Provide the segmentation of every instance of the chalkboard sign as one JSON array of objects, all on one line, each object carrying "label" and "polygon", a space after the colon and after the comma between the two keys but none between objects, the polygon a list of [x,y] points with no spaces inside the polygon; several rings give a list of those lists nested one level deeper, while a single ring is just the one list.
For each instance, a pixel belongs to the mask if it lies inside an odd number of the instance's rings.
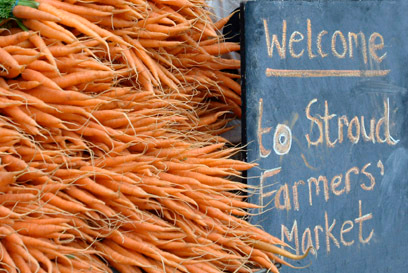
[{"label": "chalkboard sign", "polygon": [[305,260],[291,263],[297,266],[312,264],[301,271],[283,266],[281,272],[407,272],[408,264],[408,30],[408,4],[403,2],[376,1],[251,1],[243,5],[243,36],[242,45],[244,100],[244,136],[247,142],[247,160],[260,164],[247,172],[248,184],[259,186],[258,191],[249,200],[264,207],[251,219],[252,223],[262,225],[265,230],[291,245],[294,253],[303,254],[310,246],[316,250]]}]

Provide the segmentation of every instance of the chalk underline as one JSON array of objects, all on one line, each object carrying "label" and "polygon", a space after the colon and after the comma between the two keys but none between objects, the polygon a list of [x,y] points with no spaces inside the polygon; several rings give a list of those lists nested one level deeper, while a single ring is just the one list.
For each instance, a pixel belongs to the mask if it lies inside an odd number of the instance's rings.
[{"label": "chalk underline", "polygon": [[267,77],[299,77],[303,78],[314,77],[378,77],[385,76],[389,74],[390,70],[295,70],[277,69],[267,68],[265,72]]}]

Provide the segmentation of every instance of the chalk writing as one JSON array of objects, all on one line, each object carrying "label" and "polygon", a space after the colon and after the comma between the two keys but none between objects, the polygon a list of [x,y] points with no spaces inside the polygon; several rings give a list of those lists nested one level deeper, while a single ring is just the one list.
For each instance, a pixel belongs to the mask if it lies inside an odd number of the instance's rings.
[{"label": "chalk writing", "polygon": [[[378,52],[383,49],[385,45],[383,36],[380,33],[374,32],[368,37],[369,43],[366,42],[366,35],[361,31],[357,33],[352,32],[348,32],[347,39],[341,30],[335,30],[329,39],[330,48],[326,50],[323,49],[323,43],[327,42],[322,40],[329,34],[327,30],[321,30],[317,36],[316,41],[312,41],[312,24],[310,19],[306,19],[307,37],[306,49],[310,60],[318,56],[324,58],[328,56],[329,52],[337,58],[341,59],[346,57],[353,58],[354,56],[354,49],[360,48],[365,63],[367,63],[368,56],[369,57],[379,64],[383,61],[387,54],[385,51],[380,57]],[[275,46],[281,59],[285,59],[287,56],[286,52],[287,36],[287,20],[282,20],[282,32],[280,42],[278,35],[274,33],[271,38],[267,19],[263,19],[267,51],[269,57],[273,57]],[[299,58],[303,56],[305,48],[303,48],[295,53],[294,44],[301,43],[304,39],[304,34],[299,31],[293,31],[290,36],[288,44],[289,50],[289,55],[294,58]],[[313,46],[315,44],[318,54],[313,53]],[[360,44],[358,41],[360,37]]]},{"label": "chalk writing", "polygon": [[[260,205],[260,209],[254,209],[249,221],[261,226],[268,232],[277,236],[292,248],[293,252],[300,255],[312,247],[315,257],[310,257],[296,265],[306,265],[305,271],[317,273],[342,271],[379,273],[390,271],[390,266],[397,271],[405,272],[407,256],[401,242],[408,237],[408,222],[406,200],[408,189],[406,171],[408,167],[407,140],[407,103],[408,99],[406,71],[408,24],[404,11],[408,6],[404,1],[248,1],[243,6],[242,73],[243,91],[243,126],[247,161],[258,165],[247,171],[247,183],[256,191],[248,197],[249,201]],[[298,271],[290,268],[283,268],[289,273]]]},{"label": "chalk writing", "polygon": [[[340,173],[335,174],[330,177],[323,174],[300,179],[291,183],[281,183],[276,177],[283,168],[279,167],[263,171],[260,178],[260,186],[261,192],[260,205],[264,206],[263,198],[272,197],[275,210],[300,211],[305,208],[305,203],[299,200],[299,196],[307,196],[307,203],[309,207],[313,207],[313,201],[317,198],[322,198],[326,203],[359,188],[351,186],[358,183],[360,191],[369,192],[375,190],[376,180],[374,173],[379,173],[382,177],[385,172],[383,162],[379,159],[375,164],[368,162],[359,166],[353,166]],[[311,122],[311,131],[316,131],[312,140],[311,134],[305,134],[305,139],[309,147],[324,145],[333,149],[337,144],[347,140],[354,145],[362,141],[368,142],[374,145],[396,145],[399,140],[394,139],[391,134],[390,103],[388,98],[383,101],[383,115],[379,117],[370,117],[367,129],[364,116],[355,116],[351,118],[346,115],[339,116],[329,112],[329,102],[325,99],[323,113],[315,113],[314,108],[315,104],[319,103],[318,99],[311,99],[305,108],[305,118]],[[362,244],[368,244],[374,235],[374,229],[365,229],[365,223],[373,218],[373,213],[363,213],[362,203],[359,199],[357,212],[355,218],[343,220],[340,224],[336,218],[332,219],[326,210],[322,215],[322,223],[313,227],[306,227],[299,237],[299,224],[295,219],[290,229],[282,223],[281,228],[281,236],[283,241],[294,243],[297,253],[305,253],[309,247],[314,247],[316,255],[323,241],[328,254],[332,248],[349,247],[358,242]],[[273,146],[275,154],[283,156],[290,152],[292,137],[291,129],[287,125],[279,124],[275,128],[272,145],[268,142],[267,146]],[[263,101],[261,97],[258,106],[258,146],[261,157],[267,158],[272,151],[267,149],[262,141],[262,136],[271,133],[273,126],[263,128]],[[272,179],[275,183],[274,190],[264,194],[263,189],[266,182]],[[337,138],[331,139],[331,128],[337,132]],[[358,229],[358,234],[352,233],[356,225]],[[335,128],[331,123],[337,124]]]},{"label": "chalk writing", "polygon": [[[306,227],[301,234],[301,241],[299,241],[299,228],[297,220],[294,220],[293,224],[290,229],[285,225],[281,223],[281,240],[285,242],[294,244],[295,249],[297,254],[305,253],[309,247],[313,247],[316,255],[321,246],[321,240],[325,243],[327,253],[331,252],[333,246],[338,248],[342,247],[350,247],[357,241],[362,244],[367,244],[372,240],[374,233],[374,229],[370,228],[370,224],[369,222],[373,217],[372,213],[363,214],[362,201],[359,200],[358,205],[357,216],[353,219],[348,219],[339,224],[337,219],[330,218],[327,211],[324,211],[322,218],[322,225],[316,225],[313,227]],[[358,225],[358,234],[353,234],[354,223]],[[356,236],[354,240],[352,235]],[[312,234],[311,229],[315,232]]]},{"label": "chalk writing", "polygon": [[384,102],[384,115],[377,120],[374,117],[370,119],[368,134],[364,116],[359,117],[355,116],[351,119],[344,115],[337,118],[337,138],[333,140],[330,139],[330,121],[338,115],[329,113],[328,101],[324,101],[324,113],[323,115],[311,113],[312,105],[319,102],[316,98],[310,101],[305,110],[307,119],[311,121],[312,126],[316,125],[318,129],[318,137],[312,140],[309,133],[305,135],[307,142],[309,146],[317,146],[321,144],[325,144],[329,147],[334,147],[336,143],[342,143],[346,136],[351,143],[356,144],[362,139],[364,141],[369,141],[373,143],[386,143],[390,145],[395,145],[400,140],[396,140],[391,136],[390,129],[390,118],[389,99],[387,98]]},{"label": "chalk writing", "polygon": [[[299,195],[299,191],[306,191],[307,193],[309,206],[313,206],[314,195],[316,197],[322,196],[327,203],[330,199],[332,194],[335,196],[339,196],[350,193],[351,189],[351,185],[353,181],[352,176],[356,177],[360,172],[366,178],[359,182],[360,188],[365,191],[373,191],[376,184],[376,180],[370,168],[372,163],[366,163],[361,169],[354,165],[343,174],[337,174],[330,178],[324,175],[320,175],[315,177],[310,177],[305,180],[301,180],[295,181],[291,187],[288,183],[285,183],[277,186],[277,189],[274,195],[274,203],[276,208],[282,210],[291,210],[293,205],[293,210],[300,210],[300,206],[298,198]],[[270,179],[281,171],[281,167],[264,171],[261,175],[260,182],[262,187],[266,179]],[[380,159],[377,165],[382,166],[383,165]],[[382,175],[384,175],[383,166],[380,170]],[[360,180],[354,180],[355,182]]]},{"label": "chalk writing", "polygon": [[[287,20],[282,20],[282,28],[280,36],[275,33],[271,34],[269,30],[268,19],[263,19],[267,54],[272,59],[275,51],[281,59],[285,59],[289,56],[296,59],[299,59],[305,56],[305,49],[309,59],[313,59],[317,57],[324,59],[330,55],[338,59],[353,59],[358,51],[361,55],[365,64],[367,64],[369,60],[379,64],[386,58],[388,52],[382,52],[385,47],[385,42],[383,36],[377,32],[373,32],[368,36],[361,31],[357,32],[348,31],[346,35],[340,30],[334,30],[330,37],[328,30],[321,30],[317,35],[315,40],[313,40],[313,31],[311,19],[306,19],[306,43],[304,43],[305,35],[301,32],[297,30],[293,31],[287,40],[287,33],[288,25]],[[280,69],[267,68],[265,73],[269,77],[376,77],[389,75],[390,69],[378,70],[369,70],[353,69],[347,70],[339,69],[317,70],[302,70]],[[287,47],[289,51],[287,55]]]}]

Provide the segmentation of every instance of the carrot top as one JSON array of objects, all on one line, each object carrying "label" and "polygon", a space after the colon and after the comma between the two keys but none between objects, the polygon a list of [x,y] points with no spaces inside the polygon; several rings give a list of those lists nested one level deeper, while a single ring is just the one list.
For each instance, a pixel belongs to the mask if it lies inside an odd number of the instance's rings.
[{"label": "carrot top", "polygon": [[0,18],[3,19],[7,19],[13,17],[13,13],[12,12],[14,7],[18,5],[27,6],[34,8],[38,8],[39,4],[39,3],[32,0],[0,0]]}]

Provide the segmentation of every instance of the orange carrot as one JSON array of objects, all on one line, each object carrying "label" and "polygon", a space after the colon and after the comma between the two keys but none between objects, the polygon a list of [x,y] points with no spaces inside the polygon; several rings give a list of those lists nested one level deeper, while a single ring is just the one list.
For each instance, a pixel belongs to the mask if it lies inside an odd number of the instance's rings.
[{"label": "orange carrot", "polygon": [[40,82],[45,86],[53,89],[60,90],[62,89],[55,83],[55,82],[50,79],[46,77],[41,73],[37,71],[30,69],[25,69],[22,74],[22,78],[26,80],[32,81],[36,81]]},{"label": "orange carrot", "polygon": [[51,261],[47,256],[43,254],[43,252],[35,248],[30,248],[29,251],[32,256],[39,262],[46,266],[48,270],[47,272],[49,273],[53,272],[53,265]]},{"label": "orange carrot", "polygon": [[67,129],[67,128],[60,119],[54,116],[40,110],[33,107],[29,107],[27,113],[31,113],[31,115],[38,124],[41,124],[45,126],[51,126],[56,128]]},{"label": "orange carrot", "polygon": [[15,222],[12,226],[17,232],[23,235],[39,237],[37,236],[44,236],[65,230],[67,227],[60,225],[40,225],[32,223],[19,222]]},{"label": "orange carrot", "polygon": [[14,6],[13,11],[12,11],[14,16],[21,19],[34,19],[44,21],[52,21],[57,22],[61,20],[57,17],[53,15],[46,12],[44,12],[40,10],[26,6],[21,5],[18,5]]},{"label": "orange carrot", "polygon": [[11,45],[15,45],[21,42],[27,40],[32,34],[33,36],[33,32],[31,32],[21,31],[11,35],[7,35],[1,36],[0,43],[0,47],[5,47]]},{"label": "orange carrot", "polygon": [[110,13],[105,11],[101,11],[99,10],[78,5],[74,5],[64,2],[55,1],[51,0],[39,0],[40,4],[41,2],[39,9],[41,9],[41,4],[42,6],[44,2],[55,7],[59,9],[64,10],[68,12],[80,15],[84,15],[99,16],[104,17],[113,15]]},{"label": "orange carrot", "polygon": [[114,199],[118,197],[118,194],[108,188],[97,183],[93,180],[89,178],[81,178],[74,182],[79,186],[82,187],[87,190],[95,194],[108,198],[114,198]]},{"label": "orange carrot", "polygon": [[29,64],[34,61],[38,59],[39,58],[41,54],[39,54],[35,56],[29,55],[12,55],[15,60],[21,65],[25,65]]},{"label": "orange carrot", "polygon": [[52,14],[60,18],[61,19],[60,23],[68,26],[76,28],[79,31],[95,39],[106,46],[107,49],[108,47],[107,43],[97,34],[97,33],[92,30],[80,20],[72,14],[63,10],[58,9],[51,5],[47,3],[39,1],[41,2],[41,3],[38,9]]},{"label": "orange carrot", "polygon": [[36,34],[29,37],[30,42],[32,42],[45,56],[52,65],[56,68],[56,64],[55,60],[47,46],[44,41],[39,35]]},{"label": "orange carrot", "polygon": [[65,88],[83,83],[88,83],[96,80],[111,79],[115,73],[111,71],[84,71],[82,72],[78,72],[72,73],[56,78],[52,79],[59,87],[64,88]]},{"label": "orange carrot", "polygon": [[65,34],[66,36],[70,37],[72,41],[78,41],[78,40],[74,34],[69,30],[67,29],[55,22],[49,21],[43,21],[42,23],[60,32]]},{"label": "orange carrot", "polygon": [[5,192],[6,192],[10,184],[12,184],[14,181],[15,183],[15,175],[13,172],[9,172],[5,171],[1,170],[3,171],[0,171],[0,191]]},{"label": "orange carrot", "polygon": [[19,75],[23,69],[23,67],[19,65],[19,64],[7,51],[0,47],[0,76],[1,76],[9,78],[13,78]]},{"label": "orange carrot", "polygon": [[85,212],[89,210],[84,206],[85,205],[79,203],[66,200],[49,192],[43,194],[41,198],[46,202],[50,202],[49,203],[66,211],[73,212],[73,213],[80,212]]},{"label": "orange carrot", "polygon": [[14,262],[11,258],[5,246],[3,244],[5,243],[0,242],[0,254],[2,258],[2,262],[1,260],[3,266],[6,267],[7,272],[13,273],[17,273],[16,266]]},{"label": "orange carrot", "polygon": [[38,125],[35,121],[20,108],[18,107],[6,107],[8,108],[4,108],[3,111],[17,121],[22,124],[27,124],[32,126],[37,127]]},{"label": "orange carrot", "polygon": [[110,28],[117,29],[131,27],[134,25],[134,22],[129,20],[125,20],[120,18],[109,16],[95,16],[88,14],[84,14],[83,17],[91,22],[97,22],[98,24],[99,25],[104,26]]},{"label": "orange carrot", "polygon": [[40,60],[36,60],[27,65],[27,68],[38,71],[39,72],[46,72],[50,71],[54,72],[56,68],[56,67],[50,64],[45,61]]},{"label": "orange carrot", "polygon": [[[10,243],[7,243],[6,241],[6,246],[7,248],[13,250],[11,251],[13,252],[9,253],[11,258],[15,263],[17,267],[20,271],[22,273],[30,273],[32,272],[27,262],[26,262],[21,254],[25,250],[21,247],[16,246]],[[36,261],[34,258],[32,259],[35,261]],[[23,251],[20,250],[22,249]]]},{"label": "orange carrot", "polygon": [[51,27],[45,23],[41,21],[36,18],[28,20],[25,20],[24,23],[27,27],[33,30],[37,31],[43,36],[49,38],[54,39],[68,43],[71,43],[75,41],[75,39],[64,32],[55,29]]},{"label": "orange carrot", "polygon": [[171,47],[175,47],[179,46],[183,44],[183,42],[177,41],[165,41],[161,40],[145,39],[138,39],[139,42],[143,47],[148,48],[154,48]]},{"label": "orange carrot", "polygon": [[10,88],[24,90],[28,90],[37,87],[41,85],[41,83],[37,81],[9,81],[10,87]]},{"label": "orange carrot", "polygon": [[0,204],[10,203],[25,202],[31,201],[35,199],[36,196],[32,194],[28,193],[19,194],[15,193],[16,194],[11,193],[8,193],[0,195]]}]

